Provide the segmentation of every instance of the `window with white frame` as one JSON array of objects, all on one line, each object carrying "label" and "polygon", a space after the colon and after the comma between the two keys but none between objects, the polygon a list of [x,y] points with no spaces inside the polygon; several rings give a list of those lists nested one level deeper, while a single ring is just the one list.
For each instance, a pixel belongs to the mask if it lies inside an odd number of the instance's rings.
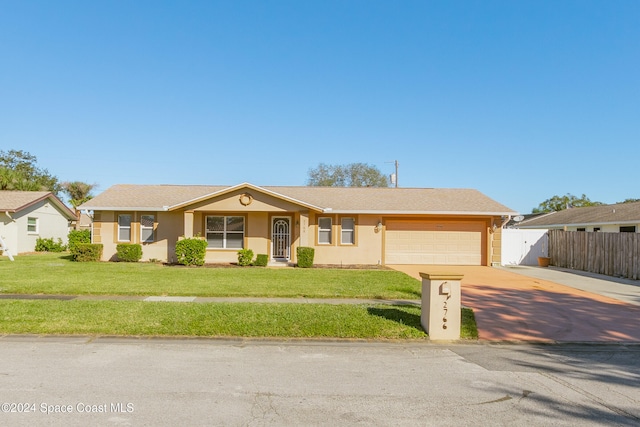
[{"label": "window with white frame", "polygon": [[322,217],[318,219],[318,244],[331,244],[332,234],[332,219],[329,217]]},{"label": "window with white frame", "polygon": [[38,232],[38,218],[32,217],[28,217],[27,220],[27,232],[31,234],[37,234]]},{"label": "window with white frame", "polygon": [[125,242],[131,241],[131,226],[132,214],[119,214],[118,217],[118,241]]},{"label": "window with white frame", "polygon": [[355,244],[355,218],[341,218],[341,243],[349,245]]},{"label": "window with white frame", "polygon": [[206,237],[209,248],[228,249],[242,249],[244,244],[244,234],[245,228],[244,224],[245,220],[243,216],[206,216]]},{"label": "window with white frame", "polygon": [[154,242],[154,229],[155,215],[141,215],[140,222],[140,238],[141,242],[145,243],[149,243]]}]

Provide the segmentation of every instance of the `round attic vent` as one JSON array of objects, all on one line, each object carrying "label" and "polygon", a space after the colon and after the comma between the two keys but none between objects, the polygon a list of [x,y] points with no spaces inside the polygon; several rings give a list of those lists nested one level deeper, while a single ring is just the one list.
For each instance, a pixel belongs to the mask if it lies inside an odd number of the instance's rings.
[{"label": "round attic vent", "polygon": [[241,195],[239,199],[240,203],[244,206],[248,206],[249,205],[252,203],[253,198],[250,194],[246,193],[245,193]]}]

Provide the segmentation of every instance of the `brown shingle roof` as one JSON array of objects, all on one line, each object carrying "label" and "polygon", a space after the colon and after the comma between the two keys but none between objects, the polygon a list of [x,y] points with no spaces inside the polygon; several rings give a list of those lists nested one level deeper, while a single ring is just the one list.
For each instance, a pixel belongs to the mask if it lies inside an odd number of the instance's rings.
[{"label": "brown shingle roof", "polygon": [[45,199],[49,199],[53,203],[70,219],[75,219],[76,217],[74,212],[70,209],[58,198],[51,192],[42,191],[0,191],[0,212],[18,212]]},{"label": "brown shingle roof", "polygon": [[44,191],[0,191],[0,211],[18,212],[28,206],[46,198],[52,193]]},{"label": "brown shingle roof", "polygon": [[575,225],[633,223],[640,223],[640,202],[573,208],[563,210],[536,217],[521,223],[519,227],[541,227],[554,226]]},{"label": "brown shingle roof", "polygon": [[246,187],[250,190],[267,192],[319,210],[330,210],[337,213],[344,212],[433,213],[456,213],[509,215],[515,212],[476,190],[468,189],[398,188],[275,186],[256,187],[250,184],[242,184],[234,187],[222,186],[158,185],[115,185],[81,206],[82,209],[97,210],[116,210],[120,209],[135,210],[166,210],[172,207],[180,207],[191,201],[200,200],[224,191]]},{"label": "brown shingle roof", "polygon": [[105,210],[116,208],[130,209],[139,208],[140,210],[147,209],[159,210],[191,200],[199,198],[215,192],[221,191],[229,187],[226,186],[168,185],[141,185],[119,184],[111,187],[82,205],[78,208],[84,209]]},{"label": "brown shingle roof", "polygon": [[265,187],[271,190],[300,200],[304,200],[314,205],[330,208],[337,212],[366,212],[370,211],[381,212],[437,212],[450,213],[454,212],[481,213],[515,213],[510,209],[476,190],[470,189],[403,188],[348,187],[344,188],[334,187]]}]

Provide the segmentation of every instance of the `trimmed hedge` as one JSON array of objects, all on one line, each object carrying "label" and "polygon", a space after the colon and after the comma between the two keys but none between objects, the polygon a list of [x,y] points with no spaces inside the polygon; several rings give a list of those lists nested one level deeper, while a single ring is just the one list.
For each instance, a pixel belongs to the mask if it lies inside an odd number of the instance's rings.
[{"label": "trimmed hedge", "polygon": [[142,248],[141,244],[122,243],[117,245],[116,248],[118,261],[127,262],[138,262],[142,257]]},{"label": "trimmed hedge", "polygon": [[253,258],[254,254],[252,250],[250,249],[242,249],[238,251],[238,265],[241,266],[250,266],[252,263]]},{"label": "trimmed hedge", "polygon": [[186,266],[197,265],[199,266],[204,265],[207,245],[207,241],[199,238],[185,238],[177,242],[175,250],[178,263]]},{"label": "trimmed hedge", "polygon": [[83,243],[91,243],[91,231],[87,229],[85,230],[73,230],[69,232],[68,237],[68,250],[72,253],[74,252],[76,245]]},{"label": "trimmed hedge", "polygon": [[309,268],[313,266],[314,259],[314,255],[315,251],[314,248],[308,247],[297,247],[296,251],[298,263],[297,262],[298,267],[305,268]]},{"label": "trimmed hedge", "polygon": [[76,245],[74,250],[71,254],[73,260],[79,262],[83,262],[100,261],[102,256],[103,248],[102,244],[81,243]]},{"label": "trimmed hedge", "polygon": [[256,259],[253,264],[253,265],[261,267],[265,267],[268,265],[268,261],[269,259],[267,254],[258,254],[256,257]]}]

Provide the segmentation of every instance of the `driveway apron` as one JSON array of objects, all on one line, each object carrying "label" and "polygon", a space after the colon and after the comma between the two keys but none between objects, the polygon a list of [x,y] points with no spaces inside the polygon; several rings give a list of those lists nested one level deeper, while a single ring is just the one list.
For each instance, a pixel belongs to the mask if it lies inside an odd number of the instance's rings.
[{"label": "driveway apron", "polygon": [[447,272],[464,274],[461,284],[462,304],[473,309],[478,327],[480,340],[497,341],[558,342],[640,342],[640,307],[611,298],[581,290],[550,281],[489,267],[467,266],[396,265],[391,267],[421,280],[419,272]]}]

